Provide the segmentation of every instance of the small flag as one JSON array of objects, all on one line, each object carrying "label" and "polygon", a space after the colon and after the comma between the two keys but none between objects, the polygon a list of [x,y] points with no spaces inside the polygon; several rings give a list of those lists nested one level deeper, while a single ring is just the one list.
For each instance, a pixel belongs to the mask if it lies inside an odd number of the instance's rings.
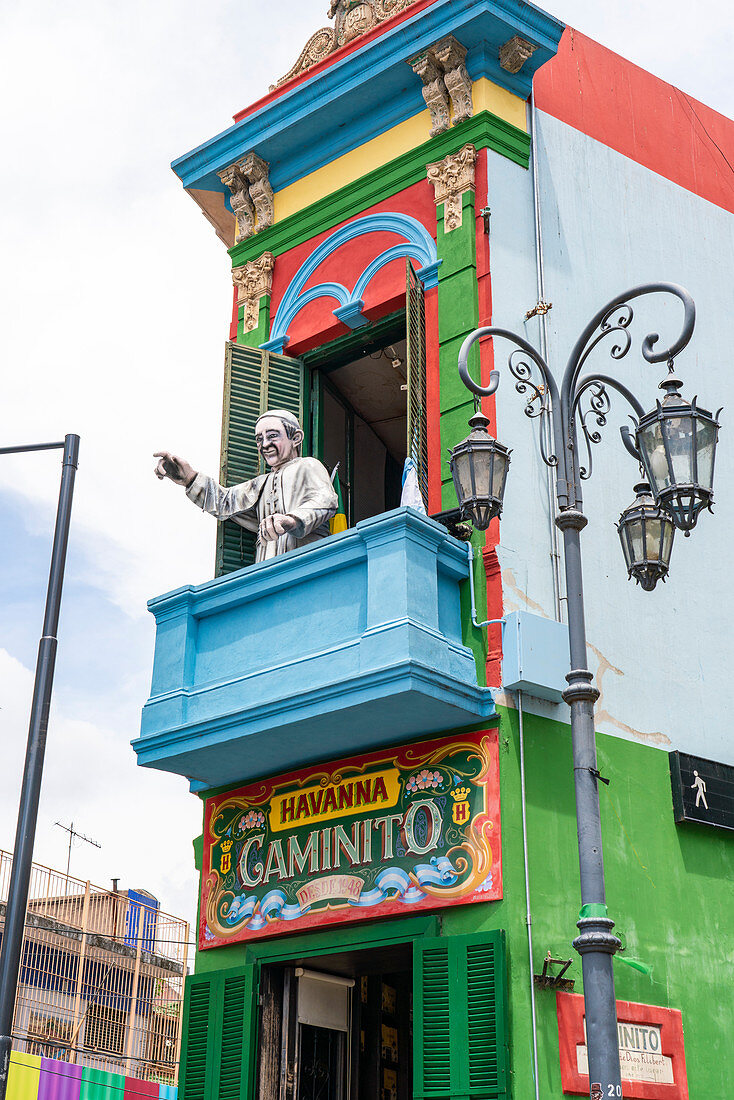
[{"label": "small flag", "polygon": [[337,495],[338,503],[337,512],[329,521],[331,535],[347,530],[348,526],[345,507],[343,501],[339,476],[336,467],[332,474],[332,481]]}]

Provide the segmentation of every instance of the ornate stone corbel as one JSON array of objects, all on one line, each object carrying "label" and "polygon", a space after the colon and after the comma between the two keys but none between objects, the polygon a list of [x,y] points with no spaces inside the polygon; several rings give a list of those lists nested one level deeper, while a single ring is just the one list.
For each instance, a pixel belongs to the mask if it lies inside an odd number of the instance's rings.
[{"label": "ornate stone corbel", "polygon": [[476,150],[473,145],[467,144],[457,152],[450,154],[441,161],[427,165],[427,177],[434,189],[435,204],[444,204],[444,232],[450,232],[462,225],[462,195],[468,191],[473,191],[475,186],[475,174]]},{"label": "ornate stone corbel", "polygon": [[238,165],[234,164],[216,173],[231,193],[231,207],[236,219],[235,243],[250,237],[255,230],[256,211],[250,193],[247,179],[243,177]]},{"label": "ornate stone corbel", "polygon": [[243,319],[243,331],[248,332],[257,327],[261,297],[271,294],[273,273],[275,258],[271,252],[265,252],[262,256],[232,270],[233,283],[237,290],[238,306],[244,306]]},{"label": "ornate stone corbel", "polygon": [[245,158],[238,163],[239,170],[244,178],[248,181],[250,198],[254,204],[257,220],[254,232],[259,232],[273,224],[274,216],[274,194],[269,181],[269,165],[254,152],[250,152]]},{"label": "ornate stone corbel", "polygon": [[499,61],[501,68],[513,74],[518,73],[522,67],[535,51],[537,47],[521,37],[516,35],[501,46],[499,50]]},{"label": "ornate stone corbel", "polygon": [[472,85],[465,62],[467,51],[453,36],[449,35],[434,45],[431,50],[444,71],[444,82],[451,98],[454,125],[473,116]]},{"label": "ornate stone corbel", "polygon": [[449,129],[450,123],[450,100],[448,92],[444,83],[442,70],[430,52],[425,52],[409,61],[412,69],[421,79],[423,86],[422,91],[423,97],[430,112],[431,122],[430,136],[432,137]]}]

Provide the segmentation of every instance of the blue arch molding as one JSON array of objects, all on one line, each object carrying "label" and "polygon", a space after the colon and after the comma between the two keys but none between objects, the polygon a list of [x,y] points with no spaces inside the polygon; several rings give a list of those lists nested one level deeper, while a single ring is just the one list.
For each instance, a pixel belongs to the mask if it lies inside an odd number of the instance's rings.
[{"label": "blue arch molding", "polygon": [[[273,321],[269,340],[259,346],[264,350],[282,352],[288,341],[288,329],[295,316],[309,303],[320,297],[334,298],[339,304],[333,311],[336,317],[351,328],[357,328],[369,323],[362,313],[364,303],[362,296],[371,280],[382,267],[396,259],[409,257],[421,265],[416,271],[425,288],[429,289],[437,285],[439,261],[435,242],[426,229],[418,220],[406,214],[388,212],[364,216],[348,223],[334,232],[316,248],[301,266],[286,290]],[[344,244],[360,236],[377,232],[392,232],[404,239],[387,249],[371,261],[359,277],[351,293],[342,284],[331,282],[319,284],[303,292],[303,287],[321,264]]]}]

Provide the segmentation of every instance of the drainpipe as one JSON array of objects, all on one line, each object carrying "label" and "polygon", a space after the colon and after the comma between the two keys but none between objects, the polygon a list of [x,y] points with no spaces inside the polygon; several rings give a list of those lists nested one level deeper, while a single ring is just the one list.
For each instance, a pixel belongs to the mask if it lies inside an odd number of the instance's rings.
[{"label": "drainpipe", "polygon": [[[536,143],[537,125],[537,114],[534,96],[532,92],[527,109],[528,123],[531,139],[531,152],[536,251],[536,272],[538,303],[545,303],[545,283],[542,226],[540,204],[538,160]],[[558,532],[554,520],[557,509],[556,498],[555,471],[546,465],[546,490],[548,498],[548,515],[555,616],[557,621],[563,621],[562,603],[566,598],[562,595],[560,546]],[[548,358],[547,347],[548,340],[547,321],[547,312],[541,310],[538,315],[539,325],[540,352],[544,360]],[[541,417],[540,430],[546,433],[547,453],[551,453],[553,449],[551,434],[551,416]]]}]

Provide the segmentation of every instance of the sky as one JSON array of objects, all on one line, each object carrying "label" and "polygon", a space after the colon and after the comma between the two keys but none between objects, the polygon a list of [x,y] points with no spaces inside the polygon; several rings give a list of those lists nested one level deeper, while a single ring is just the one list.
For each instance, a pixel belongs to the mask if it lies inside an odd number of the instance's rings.
[{"label": "sky", "polygon": [[[129,742],[138,734],[141,708],[149,693],[154,631],[145,600],[181,585],[211,578],[216,524],[193,509],[176,487],[154,479],[152,453],[162,447],[186,456],[197,468],[215,472],[218,466],[223,354],[231,310],[231,278],[226,250],[168,167],[172,160],[229,125],[233,113],[262,95],[293,64],[311,32],[326,24],[327,0],[286,0],[261,6],[249,0],[127,0],[5,1],[0,5],[0,135],[4,163],[0,179],[0,446],[82,436],[54,692],[35,850],[36,861],[64,869],[69,836],[54,823],[73,824],[102,847],[75,842],[70,874],[106,887],[117,877],[121,888],[145,887],[158,897],[164,910],[194,921],[195,885],[191,840],[201,830],[201,807],[182,778],[138,768]],[[60,472],[59,452],[0,458],[0,849],[12,850]],[[572,26],[727,115],[734,115],[734,24],[724,0],[699,0],[694,9],[675,0],[642,0],[590,5],[587,0],[555,0],[547,9]]]}]

